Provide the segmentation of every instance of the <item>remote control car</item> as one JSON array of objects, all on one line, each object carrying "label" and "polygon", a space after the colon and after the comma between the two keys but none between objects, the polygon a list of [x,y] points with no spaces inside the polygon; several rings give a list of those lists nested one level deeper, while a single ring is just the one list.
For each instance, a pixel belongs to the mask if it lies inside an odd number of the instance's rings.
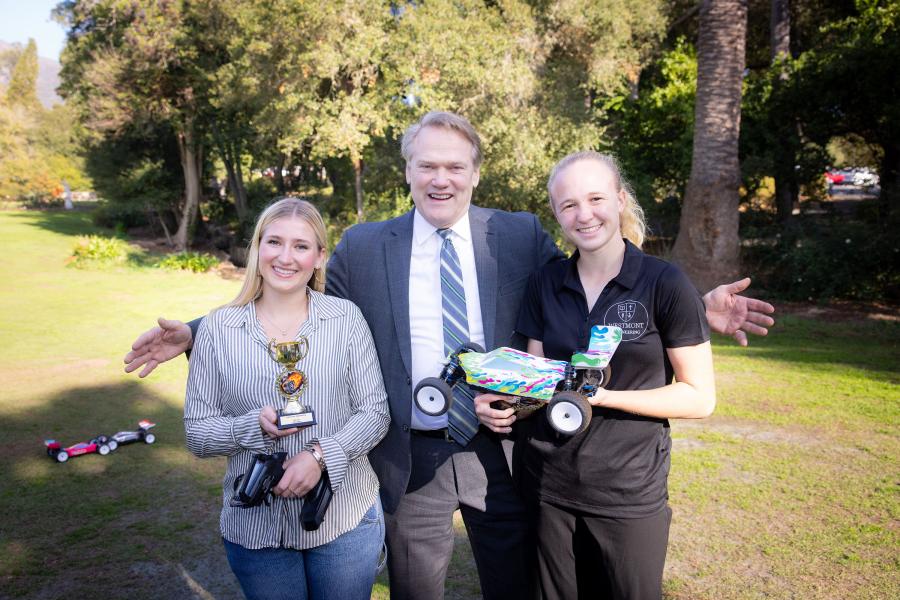
[{"label": "remote control car", "polygon": [[113,435],[111,439],[118,444],[121,445],[142,441],[147,444],[154,444],[156,437],[149,430],[157,425],[145,419],[138,422],[139,430],[121,431]]},{"label": "remote control car", "polygon": [[453,400],[452,387],[463,379],[474,390],[508,395],[510,399],[503,403],[514,408],[519,413],[528,413],[548,404],[547,416],[552,427],[561,434],[575,435],[588,429],[592,413],[589,400],[597,391],[607,385],[611,372],[609,363],[622,338],[622,330],[617,327],[600,325],[592,327],[588,351],[575,353],[569,362],[547,359],[506,347],[502,347],[486,353],[475,344],[464,344],[451,355],[439,377],[426,377],[416,386],[414,397],[417,406],[426,414],[436,416],[448,411]]},{"label": "remote control car", "polygon": [[47,454],[60,463],[65,462],[71,457],[92,453],[97,453],[105,456],[116,449],[118,445],[115,441],[105,436],[101,435],[87,442],[80,443],[64,448],[55,440],[49,439],[44,442],[47,450]]}]

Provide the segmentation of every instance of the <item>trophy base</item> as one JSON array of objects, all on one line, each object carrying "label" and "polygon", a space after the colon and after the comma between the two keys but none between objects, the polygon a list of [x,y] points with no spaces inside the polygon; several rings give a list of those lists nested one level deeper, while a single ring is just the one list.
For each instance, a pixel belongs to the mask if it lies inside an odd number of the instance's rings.
[{"label": "trophy base", "polygon": [[317,423],[314,412],[311,410],[301,412],[285,414],[281,411],[278,412],[278,417],[276,423],[277,429],[281,430],[312,425]]}]

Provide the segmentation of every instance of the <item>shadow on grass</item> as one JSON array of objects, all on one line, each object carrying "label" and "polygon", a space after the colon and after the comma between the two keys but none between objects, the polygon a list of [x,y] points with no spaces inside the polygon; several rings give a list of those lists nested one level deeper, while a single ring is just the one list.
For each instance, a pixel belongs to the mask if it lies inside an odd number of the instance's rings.
[{"label": "shadow on grass", "polygon": [[[224,472],[223,459],[198,460],[184,448],[182,411],[135,381],[110,385],[75,387],[47,398],[41,406],[22,414],[0,416],[0,433],[5,459],[0,466],[0,479],[5,483],[0,496],[6,515],[0,527],[0,583],[10,597],[51,598],[88,596],[120,597],[124,586],[131,598],[189,597],[240,598],[240,592],[226,562],[219,535],[218,516],[221,509],[221,477]],[[91,454],[71,458],[67,463],[58,463],[46,455],[42,438],[53,437],[66,446],[103,434],[134,429],[143,417],[155,421],[156,444],[127,444],[106,456]]]},{"label": "shadow on grass", "polygon": [[900,323],[875,321],[871,322],[850,321],[844,322],[826,322],[812,318],[789,316],[779,316],[777,323],[766,338],[752,338],[749,349],[740,347],[728,338],[717,336],[717,352],[736,358],[760,358],[803,365],[847,365],[865,371],[872,379],[894,383],[900,381]]},{"label": "shadow on grass", "polygon": [[72,211],[50,210],[31,210],[6,213],[9,217],[27,222],[31,225],[55,233],[72,236],[93,234],[114,235],[111,230],[99,227],[93,224],[91,217],[91,210],[76,210]]},{"label": "shadow on grass", "polygon": [[[74,237],[79,236],[94,235],[110,238],[119,237],[114,231],[94,225],[91,219],[89,210],[70,211],[44,210],[10,213],[13,218],[25,221],[32,226],[59,234]],[[124,266],[136,268],[156,268],[160,260],[165,257],[165,253],[147,251],[132,244],[123,262],[90,260],[78,265],[73,266],[90,270],[112,268]]]}]

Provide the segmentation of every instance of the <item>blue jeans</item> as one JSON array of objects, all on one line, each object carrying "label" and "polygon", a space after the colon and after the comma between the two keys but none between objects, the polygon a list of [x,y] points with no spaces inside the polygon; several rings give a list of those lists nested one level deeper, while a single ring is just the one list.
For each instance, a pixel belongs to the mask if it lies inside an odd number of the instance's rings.
[{"label": "blue jeans", "polygon": [[248,549],[223,538],[228,561],[248,600],[324,600],[328,598],[346,600],[369,600],[376,575],[380,553],[384,538],[384,517],[378,498],[356,527],[324,545],[304,550],[280,548]]}]

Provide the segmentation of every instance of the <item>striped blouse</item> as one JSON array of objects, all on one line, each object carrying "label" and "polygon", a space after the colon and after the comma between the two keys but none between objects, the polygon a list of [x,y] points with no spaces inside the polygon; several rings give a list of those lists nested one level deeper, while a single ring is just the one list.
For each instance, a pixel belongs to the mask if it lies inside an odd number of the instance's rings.
[{"label": "striped blouse", "polygon": [[[298,365],[310,382],[300,401],[314,409],[317,423],[287,437],[272,440],[263,434],[257,418],[262,406],[284,407],[285,401],[276,391],[275,379],[282,367],[270,357],[264,331],[257,319],[254,302],[245,306],[217,309],[201,322],[190,360],[184,417],[187,446],[198,457],[224,455],[229,457],[224,481],[223,508],[220,521],[223,538],[250,549],[277,547],[304,549],[319,546],[356,527],[378,494],[378,482],[366,455],[385,435],[390,420],[385,389],[370,329],[354,303],[309,290],[309,316],[298,332],[309,340],[309,353]],[[318,438],[335,494],[321,526],[317,531],[304,532],[299,523],[300,499],[271,498],[269,506],[245,508],[229,507],[236,477],[246,472],[255,453],[286,451],[289,457],[301,452],[305,442]]]}]

